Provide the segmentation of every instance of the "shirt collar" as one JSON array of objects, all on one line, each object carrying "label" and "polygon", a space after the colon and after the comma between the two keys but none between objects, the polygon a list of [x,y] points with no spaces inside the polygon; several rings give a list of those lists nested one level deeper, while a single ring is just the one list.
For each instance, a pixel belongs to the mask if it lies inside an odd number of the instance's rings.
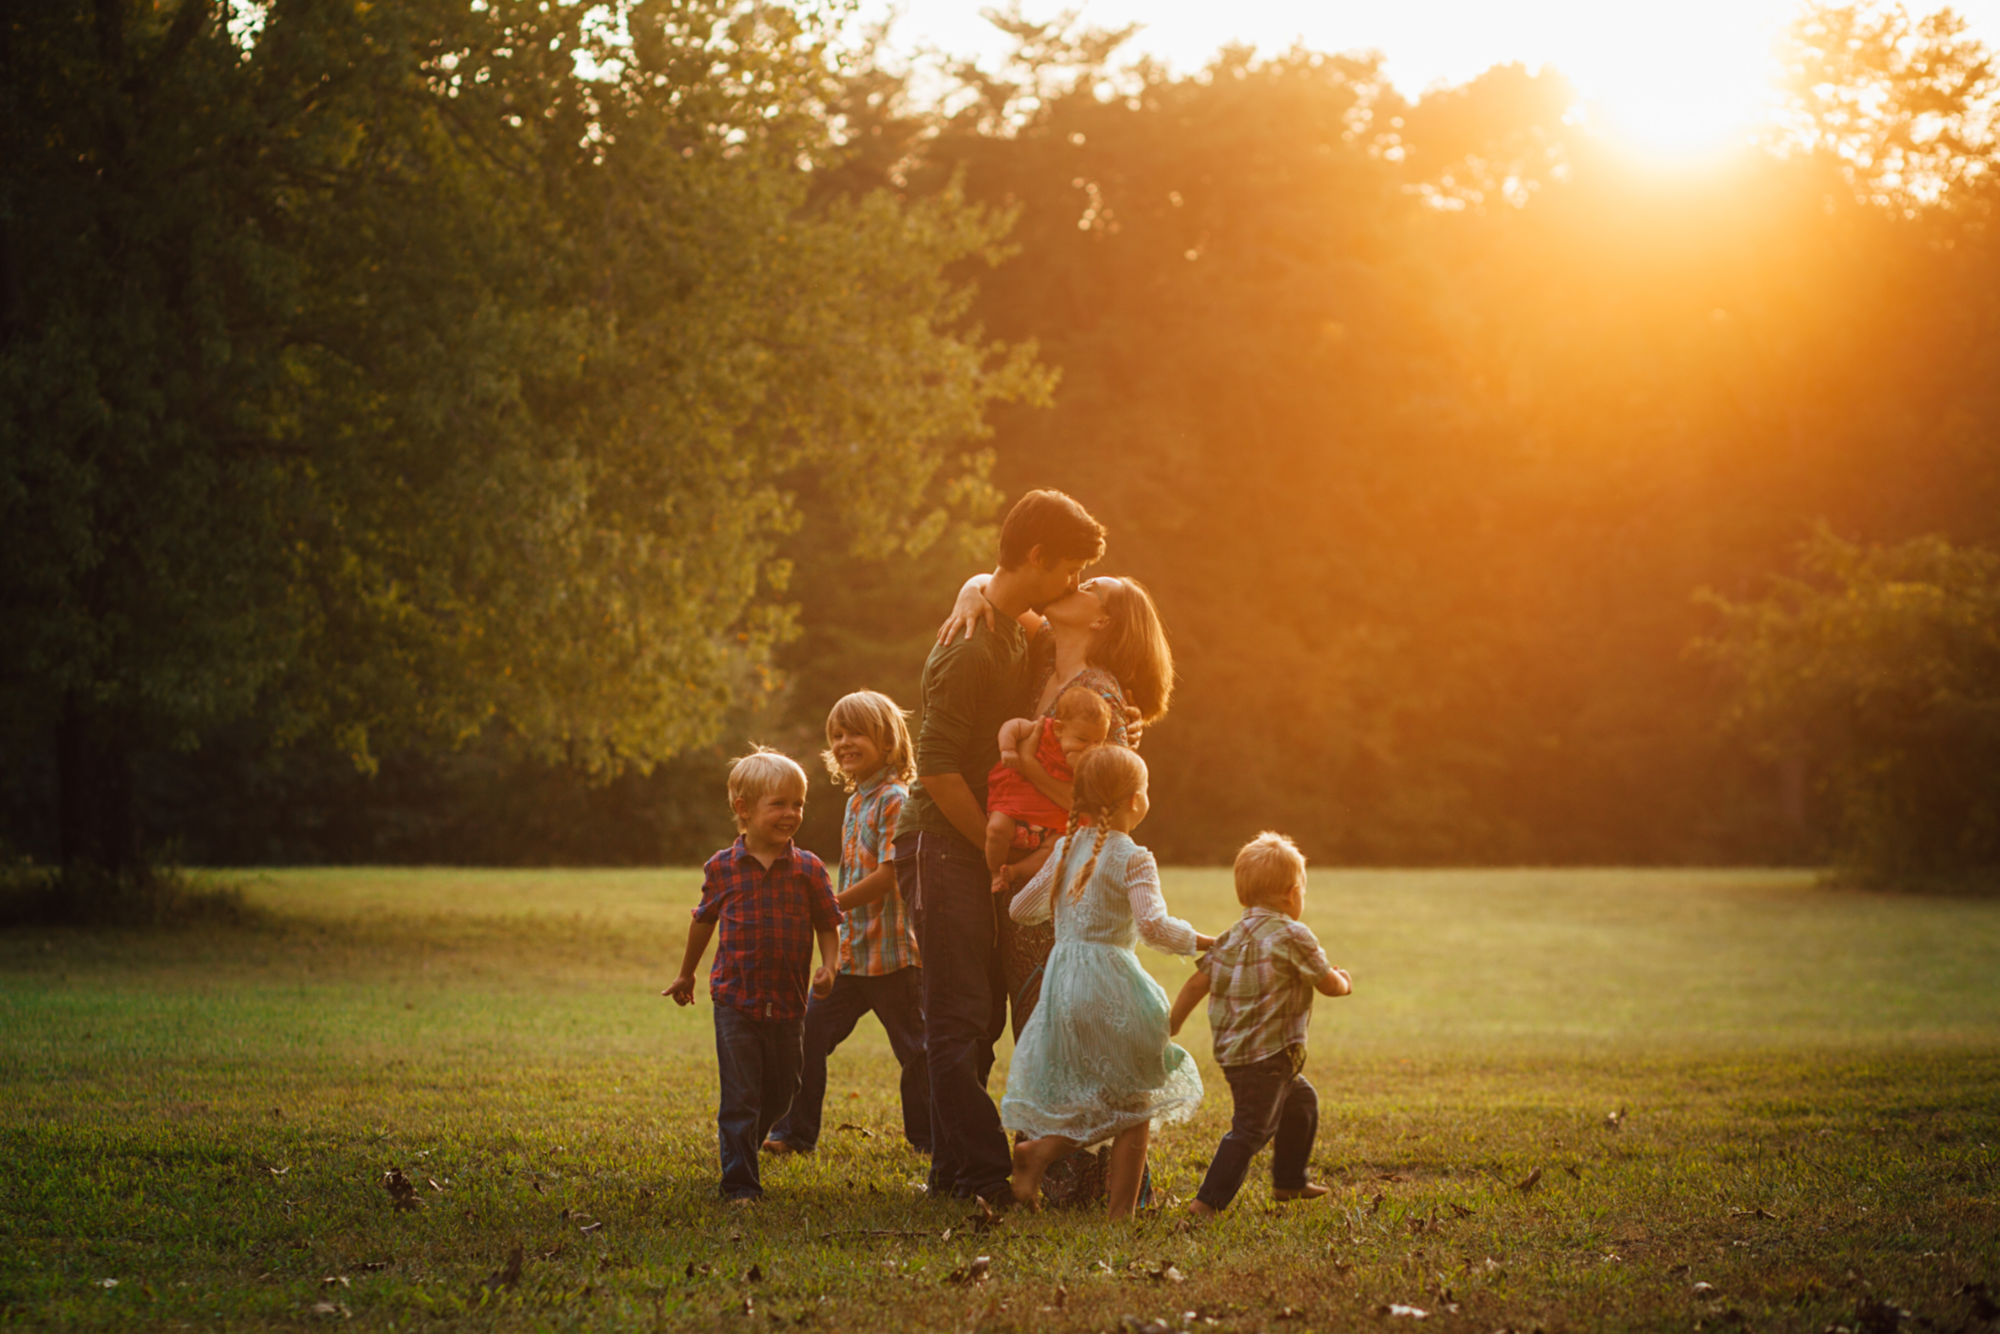
[{"label": "shirt collar", "polygon": [[[762,869],[762,865],[747,848],[747,836],[739,833],[732,847],[732,861],[737,864],[747,860]],[[796,840],[788,840],[783,851],[774,861],[771,869],[794,862],[796,858]]]},{"label": "shirt collar", "polygon": [[1247,908],[1244,914],[1245,920],[1256,918],[1273,918],[1286,922],[1294,920],[1287,914],[1280,910],[1274,909],[1263,904],[1256,904]]},{"label": "shirt collar", "polygon": [[885,764],[877,768],[872,776],[857,785],[854,795],[858,798],[870,796],[888,783],[891,777],[889,766]]}]

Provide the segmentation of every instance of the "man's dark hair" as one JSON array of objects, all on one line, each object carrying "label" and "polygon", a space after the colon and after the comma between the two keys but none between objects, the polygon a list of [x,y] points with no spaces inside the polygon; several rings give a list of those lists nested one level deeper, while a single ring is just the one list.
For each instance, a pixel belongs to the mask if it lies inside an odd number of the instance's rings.
[{"label": "man's dark hair", "polygon": [[1021,497],[1006,516],[1001,529],[999,563],[1004,568],[1017,568],[1026,562],[1033,547],[1041,546],[1045,562],[1073,558],[1095,563],[1105,551],[1105,529],[1076,501],[1061,491],[1032,490]]}]

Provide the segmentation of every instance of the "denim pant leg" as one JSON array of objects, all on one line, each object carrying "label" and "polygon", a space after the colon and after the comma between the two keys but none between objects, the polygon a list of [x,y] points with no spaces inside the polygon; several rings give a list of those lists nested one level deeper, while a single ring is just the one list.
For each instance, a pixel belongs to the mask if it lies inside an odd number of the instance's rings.
[{"label": "denim pant leg", "polygon": [[1273,1184],[1277,1189],[1300,1190],[1307,1184],[1309,1157],[1316,1138],[1318,1116],[1317,1091],[1303,1075],[1296,1075],[1283,1092],[1273,1151]]},{"label": "denim pant leg", "polygon": [[765,1079],[764,1070],[765,1047],[756,1020],[726,1004],[713,1005],[719,1080],[718,1132],[721,1172],[720,1194],[730,1198],[753,1197],[761,1194],[757,1155],[760,1107]]},{"label": "denim pant leg", "polygon": [[1282,1052],[1275,1057],[1241,1066],[1223,1066],[1233,1100],[1232,1126],[1219,1145],[1196,1197],[1204,1204],[1218,1211],[1226,1208],[1240,1188],[1254,1157],[1279,1130],[1286,1094],[1293,1078],[1290,1058]]},{"label": "denim pant leg", "polygon": [[986,1084],[994,1059],[994,1044],[1005,1025],[1007,1000],[998,941],[998,911],[981,851],[961,838],[924,832],[899,847],[896,860],[899,888],[916,907],[921,951],[925,1047],[930,1082],[933,1158],[929,1181],[932,1194],[987,1194],[1004,1188],[1011,1171],[1011,1150]]},{"label": "denim pant leg", "polygon": [[803,1056],[798,1093],[789,1110],[771,1129],[771,1136],[802,1152],[814,1150],[820,1136],[829,1054],[850,1035],[859,1019],[869,1009],[868,979],[842,973],[836,976],[834,987],[828,995],[811,997],[804,1021]]},{"label": "denim pant leg", "polygon": [[911,967],[868,979],[871,1007],[883,1026],[894,1055],[901,1067],[900,1092],[904,1132],[909,1144],[923,1152],[932,1151],[929,1072],[924,1049],[924,1031],[921,993],[922,969]]},{"label": "denim pant leg", "polygon": [[756,1140],[760,1147],[773,1125],[786,1115],[799,1092],[803,1057],[803,1019],[758,1021],[763,1052],[763,1079],[758,1116]]}]

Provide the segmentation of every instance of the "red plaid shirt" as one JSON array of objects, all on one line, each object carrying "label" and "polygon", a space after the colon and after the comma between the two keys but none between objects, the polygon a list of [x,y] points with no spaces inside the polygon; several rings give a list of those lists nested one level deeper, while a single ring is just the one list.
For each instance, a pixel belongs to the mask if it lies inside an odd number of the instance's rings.
[{"label": "red plaid shirt", "polygon": [[741,835],[732,846],[713,855],[705,865],[702,896],[692,915],[697,922],[720,923],[709,987],[712,1002],[731,1006],[759,1019],[782,1020],[802,1018],[807,1005],[815,929],[835,929],[842,919],[825,867],[817,855],[792,845],[767,870],[748,850]]}]

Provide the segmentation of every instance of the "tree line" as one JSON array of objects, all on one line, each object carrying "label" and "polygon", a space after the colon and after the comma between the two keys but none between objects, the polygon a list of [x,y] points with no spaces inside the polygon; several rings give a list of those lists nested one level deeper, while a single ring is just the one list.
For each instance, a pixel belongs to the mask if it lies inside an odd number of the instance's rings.
[{"label": "tree line", "polygon": [[[1787,123],[1756,150],[1668,174],[1576,126],[1560,76],[1506,67],[1411,100],[1367,56],[1227,51],[1193,75],[1120,60],[1121,34],[999,15],[1017,48],[1007,67],[920,81],[783,7],[677,0],[592,11],[524,4],[234,8],[186,2],[54,6],[8,21],[0,239],[0,547],[7,840],[38,858],[130,867],[163,847],[191,860],[688,861],[726,836],[718,763],[754,738],[809,752],[831,699],[865,685],[911,701],[926,642],[960,576],[985,563],[999,500],[1032,484],[1069,489],[1111,527],[1106,570],[1146,581],[1166,615],[1182,675],[1173,712],[1146,737],[1156,799],[1147,839],[1167,860],[1214,861],[1262,827],[1287,829],[1322,863],[1838,861],[1907,880],[2000,865],[2000,286],[1991,59],[1954,20],[1881,7],[1808,9],[1793,32]],[[816,793],[807,843],[837,839],[832,789]]]}]

